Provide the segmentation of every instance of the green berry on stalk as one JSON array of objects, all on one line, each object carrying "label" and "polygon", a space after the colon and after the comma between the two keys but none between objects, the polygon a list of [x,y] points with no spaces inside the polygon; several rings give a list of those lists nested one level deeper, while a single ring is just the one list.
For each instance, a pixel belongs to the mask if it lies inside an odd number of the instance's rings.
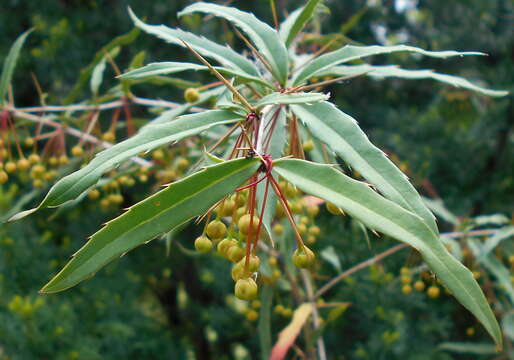
[{"label": "green berry on stalk", "polygon": [[218,220],[213,220],[208,224],[206,229],[206,233],[210,238],[214,239],[218,239],[222,238],[226,235],[227,231],[227,227],[226,226],[222,221]]},{"label": "green berry on stalk", "polygon": [[234,262],[238,262],[244,257],[245,253],[244,249],[239,246],[236,246],[238,245],[230,247],[227,251],[227,256],[230,261]]},{"label": "green berry on stalk", "polygon": [[210,251],[212,249],[213,245],[211,240],[205,236],[199,236],[199,237],[195,239],[194,245],[196,250],[201,253],[206,253]]},{"label": "green berry on stalk", "polygon": [[198,101],[200,94],[198,90],[193,88],[187,88],[184,92],[184,98],[186,101],[191,103],[194,102]]},{"label": "green berry on stalk", "polygon": [[239,230],[243,235],[247,235],[250,231],[250,226],[252,226],[252,233],[255,234],[258,228],[259,223],[259,219],[258,217],[254,215],[252,220],[250,219],[252,219],[250,214],[246,214],[241,217],[238,222],[238,226]]},{"label": "green berry on stalk", "polygon": [[225,238],[219,242],[217,246],[217,252],[221,255],[225,257],[229,256],[228,255],[228,250],[232,247],[236,245],[237,245],[237,241],[235,239],[231,238]]},{"label": "green berry on stalk", "polygon": [[255,281],[251,278],[243,278],[245,279],[240,279],[236,282],[235,287],[235,296],[242,300],[252,300],[256,298],[258,294],[258,287]]},{"label": "green berry on stalk", "polygon": [[307,268],[312,265],[315,259],[315,255],[314,254],[308,247],[304,246],[301,248],[296,249],[293,255],[293,261],[294,265],[300,268]]}]

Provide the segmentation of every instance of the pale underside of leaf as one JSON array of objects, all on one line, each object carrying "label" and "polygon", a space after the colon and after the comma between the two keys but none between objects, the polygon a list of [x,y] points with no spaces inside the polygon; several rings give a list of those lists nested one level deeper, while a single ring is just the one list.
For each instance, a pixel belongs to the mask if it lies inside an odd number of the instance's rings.
[{"label": "pale underside of leaf", "polygon": [[322,102],[311,105],[290,105],[291,109],[297,116],[309,129],[316,138],[325,143],[351,167],[360,172],[360,174],[380,190],[384,196],[397,203],[406,209],[412,211],[422,217],[434,233],[438,232],[434,216],[426,206],[417,192],[408,179],[387,157],[383,152],[372,144],[353,118],[336,108],[332,103]]},{"label": "pale underside of leaf", "polygon": [[242,120],[240,116],[229,111],[213,110],[201,113],[182,116],[171,122],[150,126],[140,133],[101,152],[85,167],[61,179],[52,187],[39,208],[58,206],[75,198],[95,184],[103,174],[122,162],[142,152],[148,151],[159,146],[197,134],[214,126],[231,123]]},{"label": "pale underside of leaf", "polygon": [[418,53],[429,57],[444,58],[456,56],[473,55],[486,55],[479,52],[436,51],[429,51],[419,48],[405,45],[385,46],[371,45],[373,46],[361,46],[347,45],[339,49],[334,51],[320,56],[312,61],[297,73],[293,80],[293,85],[297,85],[304,82],[311,77],[315,76],[336,65],[365,57],[375,55],[386,54],[396,52],[409,52]]},{"label": "pale underside of leaf", "polygon": [[170,231],[193,218],[202,214],[223,197],[232,192],[252,175],[260,167],[259,159],[237,159],[208,167],[175,183],[131,207],[124,214],[109,222],[99,231],[75,254],[71,261],[40,291],[48,293],[61,291],[73,286],[92,275],[109,262],[121,256],[135,247],[151,240],[159,235]]},{"label": "pale underside of leaf", "polygon": [[255,45],[258,51],[264,56],[271,66],[275,78],[283,85],[285,85],[288,72],[288,54],[285,45],[281,42],[277,32],[273,28],[257,19],[253,14],[244,12],[234,8],[213,4],[198,2],[187,7],[178,14],[179,17],[197,12],[211,14],[225,19],[232,23],[246,33],[249,38]]},{"label": "pale underside of leaf", "polygon": [[[169,74],[192,70],[197,71],[211,71],[207,66],[193,63],[177,62],[159,62],[157,63],[151,63],[140,68],[127,72],[120,76],[121,79],[138,79],[152,76]],[[273,86],[261,78],[259,77],[248,75],[247,73],[237,70],[216,66],[215,69],[219,72],[226,75],[237,77],[241,79],[257,83],[267,87],[272,88]]]},{"label": "pale underside of leaf", "polygon": [[393,77],[407,79],[430,79],[451,85],[456,87],[470,90],[478,92],[488,96],[499,97],[509,95],[508,91],[488,89],[474,84],[464,78],[456,76],[438,73],[428,69],[416,70],[403,69],[395,65],[382,65],[376,66],[365,64],[360,65],[342,65],[333,67],[323,72],[318,74],[318,76],[333,76],[340,77],[362,73],[373,78],[381,79]]},{"label": "pale underside of leaf", "polygon": [[285,159],[275,161],[274,172],[278,174],[307,193],[332,202],[348,214],[365,224],[366,226],[410,245],[419,251],[427,264],[464,306],[477,317],[499,346],[502,342],[501,330],[485,297],[470,271],[454,258],[447,250],[437,236],[420,217],[408,211],[391,201],[384,198],[371,189],[368,185],[350,178],[329,165],[323,165],[295,159]]},{"label": "pale underside of leaf", "polygon": [[276,92],[268,95],[260,99],[255,103],[255,107],[259,108],[267,105],[288,104],[307,104],[316,103],[322,101],[328,100],[329,96],[328,94],[316,93],[303,93],[301,92],[297,93],[285,94]]},{"label": "pale underside of leaf", "polygon": [[256,66],[248,59],[236,52],[226,45],[224,46],[207,39],[179,29],[170,28],[164,25],[150,25],[143,22],[137,18],[129,7],[129,13],[135,25],[147,33],[154,35],[170,43],[185,47],[183,40],[195,50],[206,57],[213,58],[221,64],[230,68],[247,74],[247,75],[256,77],[260,76]]}]

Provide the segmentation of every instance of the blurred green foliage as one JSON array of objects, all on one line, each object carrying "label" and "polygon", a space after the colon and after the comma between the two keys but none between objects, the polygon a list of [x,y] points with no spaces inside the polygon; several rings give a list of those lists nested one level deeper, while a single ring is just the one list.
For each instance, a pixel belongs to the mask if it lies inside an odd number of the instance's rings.
[{"label": "blurred green foliage", "polygon": [[[166,258],[164,241],[156,241],[120,259],[86,283],[59,295],[41,296],[36,292],[82,243],[110,215],[97,211],[97,203],[85,202],[48,222],[49,212],[0,228],[0,359],[155,359],[162,358],[185,359],[195,354],[198,359],[244,358],[259,352],[256,322],[246,320],[249,306],[234,300],[228,264],[215,257],[191,255],[181,247],[191,248],[198,229],[189,227],[174,241],[183,247],[172,246],[170,255]],[[374,143],[388,152],[427,196],[439,195],[455,214],[465,216],[496,212],[511,213],[514,200],[514,148],[513,144],[514,110],[513,96],[497,100],[425,81],[357,79],[331,89],[336,102],[347,112],[357,118]],[[401,293],[400,267],[418,265],[417,256],[405,251],[350,277],[323,297],[325,302],[342,301],[352,303],[341,315],[327,308],[320,311],[327,323],[323,335],[332,359],[488,359],[491,355],[458,355],[437,348],[441,342],[488,342],[487,335],[471,316],[449,296],[443,294],[437,299],[429,299],[423,292]],[[405,42],[430,49],[478,50],[490,54],[486,57],[472,57],[442,62],[399,55],[378,58],[377,63],[397,62],[408,68],[430,68],[484,82],[487,86],[514,91],[514,4],[509,0],[419,1],[418,7],[398,13],[392,1],[325,1],[331,15],[320,12],[317,25],[340,40],[337,45],[353,40],[360,43]],[[58,103],[68,95],[79,75],[102,45],[132,29],[124,1],[31,1],[5,0],[0,15],[0,62],[14,39],[30,26],[36,29],[27,42],[15,75],[14,88],[17,106],[28,106],[40,103],[29,73],[34,73],[50,103]],[[319,223],[323,235],[315,247],[320,251],[332,245],[344,270],[393,245],[390,240],[373,238],[370,245],[356,224],[323,214]],[[188,53],[148,36],[139,36],[133,44],[124,47],[115,62],[124,70],[137,53],[146,51],[145,63],[157,60],[193,59]],[[188,2],[138,1],[129,2],[137,14],[152,22],[178,26],[175,13]],[[186,26],[242,49],[242,44],[231,36],[230,27],[219,21],[202,22],[200,17],[189,19]],[[140,96],[176,99],[182,92],[171,87],[144,86],[133,89]],[[257,0],[235,5],[271,22],[268,1]],[[294,309],[296,305],[285,288],[275,294],[272,304]],[[288,316],[272,315],[273,340],[289,320]],[[13,189],[1,193],[1,215],[14,204]],[[329,279],[339,271],[327,261],[319,271]],[[103,87],[115,86],[114,71],[110,67]],[[292,11],[301,1],[276,1]],[[188,80],[206,82],[205,75],[193,74]],[[130,192],[128,204],[138,195]],[[450,224],[442,223],[442,229],[451,229]]]}]

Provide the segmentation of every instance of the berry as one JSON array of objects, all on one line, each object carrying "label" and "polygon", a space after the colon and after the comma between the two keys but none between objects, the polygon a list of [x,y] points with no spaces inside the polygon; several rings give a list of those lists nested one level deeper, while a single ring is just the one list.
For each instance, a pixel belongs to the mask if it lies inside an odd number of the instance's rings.
[{"label": "berry", "polygon": [[304,152],[309,152],[313,150],[314,148],[314,144],[312,140],[308,140],[304,142],[303,141],[302,147]]},{"label": "berry", "polygon": [[310,227],[309,226],[308,231],[309,235],[316,236],[318,236],[319,235],[321,231],[319,227],[314,225]]},{"label": "berry", "polygon": [[33,187],[38,188],[42,188],[44,184],[43,185],[43,181],[39,179],[35,179],[33,182]]},{"label": "berry", "polygon": [[334,204],[330,202],[326,202],[326,207],[329,213],[330,213],[334,215],[342,215],[344,214],[342,210]]},{"label": "berry", "polygon": [[17,168],[21,171],[25,171],[29,169],[30,165],[30,161],[24,158],[18,160],[17,164]]},{"label": "berry", "polygon": [[218,212],[222,217],[231,216],[234,210],[236,205],[235,201],[231,199],[226,199],[218,208]]},{"label": "berry", "polygon": [[315,259],[315,255],[314,254],[308,247],[304,246],[300,250],[300,248],[296,249],[293,255],[293,261],[294,265],[300,268],[306,268],[312,265]]},{"label": "berry", "polygon": [[107,142],[111,142],[111,143],[115,141],[115,135],[114,133],[109,131],[103,134],[102,139],[103,140]]},{"label": "berry", "polygon": [[211,250],[213,245],[211,240],[205,236],[199,236],[201,237],[197,237],[194,243],[195,248],[198,252],[202,253],[206,253],[210,251]]},{"label": "berry", "polygon": [[10,162],[5,163],[4,168],[7,173],[12,173],[16,171],[17,167],[16,163],[12,161],[8,161]]},{"label": "berry", "polygon": [[68,157],[64,154],[62,155],[58,158],[58,161],[60,165],[65,165],[69,162]]},{"label": "berry", "polygon": [[191,103],[194,102],[198,101],[200,94],[198,90],[193,88],[187,88],[184,92],[184,98],[186,101]]},{"label": "berry", "polygon": [[403,275],[409,275],[410,273],[410,269],[406,267],[402,267],[400,270],[400,274]]},{"label": "berry", "polygon": [[277,258],[272,256],[268,258],[268,264],[273,267],[273,266],[277,266],[278,262]]},{"label": "berry", "polygon": [[254,300],[253,302],[252,300],[251,307],[254,309],[259,309],[261,306],[261,302],[258,300]]},{"label": "berry", "polygon": [[434,285],[432,286],[430,286],[427,290],[427,295],[431,298],[435,298],[439,297],[440,293],[440,288]]},{"label": "berry", "polygon": [[475,333],[475,329],[472,327],[470,327],[466,329],[466,335],[470,337],[472,337]]},{"label": "berry", "polygon": [[402,275],[401,278],[401,280],[402,284],[407,285],[405,284],[410,284],[412,280],[410,276],[406,275]]},{"label": "berry", "polygon": [[291,317],[293,313],[292,309],[288,308],[286,308],[282,311],[282,315],[285,317]]},{"label": "berry", "polygon": [[225,238],[219,242],[217,246],[217,252],[223,256],[226,257],[228,256],[228,250],[233,246],[237,245],[237,241],[235,239],[231,238]]},{"label": "berry", "polygon": [[177,167],[179,170],[183,170],[189,167],[190,163],[188,159],[184,158],[179,158],[176,163]]},{"label": "berry", "polygon": [[246,315],[246,318],[247,320],[252,322],[257,320],[258,318],[258,313],[254,310],[249,310]]},{"label": "berry", "polygon": [[164,152],[160,149],[159,149],[152,152],[152,158],[155,160],[163,160],[165,156]]},{"label": "berry", "polygon": [[319,209],[318,205],[309,205],[306,210],[307,210],[307,214],[312,217],[314,217],[319,213]]},{"label": "berry", "polygon": [[411,293],[412,292],[412,288],[409,284],[405,284],[402,288],[402,290],[401,290],[403,294],[407,295]]},{"label": "berry", "polygon": [[299,200],[292,202],[290,209],[293,214],[299,214],[302,212],[303,208],[303,202],[301,199],[297,199]]},{"label": "berry", "polygon": [[279,304],[274,307],[274,312],[277,314],[282,314],[285,309],[284,306]]},{"label": "berry", "polygon": [[0,173],[0,184],[5,184],[8,180],[8,175],[5,171],[1,170]]},{"label": "berry", "polygon": [[252,219],[250,214],[245,214],[239,219],[238,224],[239,231],[244,235],[247,235],[250,231],[250,224],[252,227],[251,232],[254,233],[257,231],[259,223],[259,219],[258,217],[254,215],[252,220],[250,219]]},{"label": "berry", "polygon": [[57,166],[59,161],[57,157],[53,156],[51,156],[48,160],[49,165],[52,166]]},{"label": "berry", "polygon": [[40,159],[39,155],[35,154],[31,154],[28,158],[28,160],[29,160],[31,164],[35,164],[39,162],[40,160]]},{"label": "berry", "polygon": [[216,220],[212,221],[208,224],[206,229],[206,233],[210,238],[214,239],[218,239],[222,238],[226,235],[227,231],[226,225],[222,222],[219,220]]},{"label": "berry", "polygon": [[228,248],[227,252],[227,256],[230,261],[234,262],[238,262],[243,258],[245,254],[244,249],[239,246],[236,245],[229,248]]},{"label": "berry", "polygon": [[71,152],[72,155],[78,157],[82,155],[83,155],[84,151],[82,147],[79,145],[75,145],[77,146],[72,147]]},{"label": "berry", "polygon": [[305,224],[301,223],[297,225],[297,229],[299,233],[303,235],[304,234],[307,232],[307,228]]},{"label": "berry", "polygon": [[255,281],[251,278],[247,278],[243,279],[240,279],[236,282],[235,287],[235,296],[242,300],[252,300],[256,298],[258,293],[258,287]]},{"label": "berry", "polygon": [[309,235],[306,240],[308,244],[314,244],[316,242],[317,238],[315,236],[311,235]]},{"label": "berry", "polygon": [[278,236],[282,235],[284,231],[284,228],[282,224],[278,223],[273,226],[272,231]]},{"label": "berry", "polygon": [[100,191],[97,189],[91,189],[88,194],[88,198],[91,200],[95,200],[99,198],[100,194]]},{"label": "berry", "polygon": [[419,280],[415,282],[414,285],[415,290],[420,292],[424,290],[425,288],[425,283],[421,280]]},{"label": "berry", "polygon": [[25,139],[24,144],[26,147],[30,147],[34,145],[34,139],[30,137],[29,137]]}]

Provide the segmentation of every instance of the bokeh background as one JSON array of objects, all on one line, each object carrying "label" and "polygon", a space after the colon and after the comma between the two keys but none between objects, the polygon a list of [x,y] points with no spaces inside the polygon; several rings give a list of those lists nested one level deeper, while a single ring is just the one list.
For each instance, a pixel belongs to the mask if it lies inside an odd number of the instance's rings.
[{"label": "bokeh background", "polygon": [[[165,244],[159,240],[139,248],[108,266],[89,281],[58,295],[39,296],[37,291],[102,223],[117,214],[98,211],[98,203],[85,202],[64,211],[47,211],[18,223],[0,226],[0,359],[209,359],[260,358],[256,323],[246,320],[243,305],[234,301],[228,264],[218,259],[194,256],[175,248],[165,257]],[[332,100],[357,120],[375,144],[386,151],[402,168],[425,196],[441,198],[451,212],[463,219],[486,214],[512,216],[514,200],[514,97],[490,98],[429,81],[373,80],[362,78],[331,87]],[[397,63],[409,68],[428,68],[465,77],[489,88],[514,90],[514,4],[511,0],[351,1],[327,0],[316,24],[328,39],[335,38],[337,43],[380,44],[406,43],[432,50],[448,49],[482,51],[489,55],[445,60],[419,58],[401,54],[373,58],[373,64]],[[18,35],[32,26],[36,29],[26,42],[13,81],[16,106],[35,106],[41,102],[30,74],[34,74],[46,95],[46,104],[59,104],[90,96],[87,86],[73,91],[80,75],[104,44],[134,29],[126,11],[129,4],[137,15],[151,23],[182,27],[241,49],[242,45],[225,22],[194,17],[179,22],[175,13],[192,1],[172,1],[0,0],[0,63]],[[359,273],[327,294],[327,301],[347,301],[353,305],[327,325],[324,335],[331,359],[493,359],[494,355],[443,350],[439,345],[445,342],[489,343],[486,333],[467,312],[448,295],[435,300],[418,293],[403,295],[398,279],[399,269],[416,261],[415,254],[405,251]],[[342,270],[391,246],[395,242],[373,238],[370,248],[361,233],[349,220],[331,217],[324,211],[319,220],[323,235],[317,245],[320,249],[335,248]],[[145,51],[145,62],[195,60],[183,50],[141,33],[115,59],[123,70],[138,53]],[[139,96],[181,101],[183,89],[173,84],[144,84],[132,89]],[[233,1],[231,4],[272,23],[268,0]],[[0,214],[6,213],[26,189],[3,187],[0,191]],[[187,227],[178,240],[190,247],[199,229]],[[295,9],[302,1],[277,0],[280,15]],[[273,316],[272,327],[274,335],[289,322],[287,317]],[[205,75],[195,73],[182,77],[196,85],[206,82]],[[126,194],[127,204],[140,200],[143,192],[135,189]],[[116,83],[113,70],[108,68],[103,85],[106,89]],[[338,274],[338,268],[328,264],[323,270],[328,277]],[[294,308],[292,300],[285,296],[273,302]],[[454,226],[441,220],[441,231],[455,230]],[[512,243],[501,250],[512,254]]]}]

